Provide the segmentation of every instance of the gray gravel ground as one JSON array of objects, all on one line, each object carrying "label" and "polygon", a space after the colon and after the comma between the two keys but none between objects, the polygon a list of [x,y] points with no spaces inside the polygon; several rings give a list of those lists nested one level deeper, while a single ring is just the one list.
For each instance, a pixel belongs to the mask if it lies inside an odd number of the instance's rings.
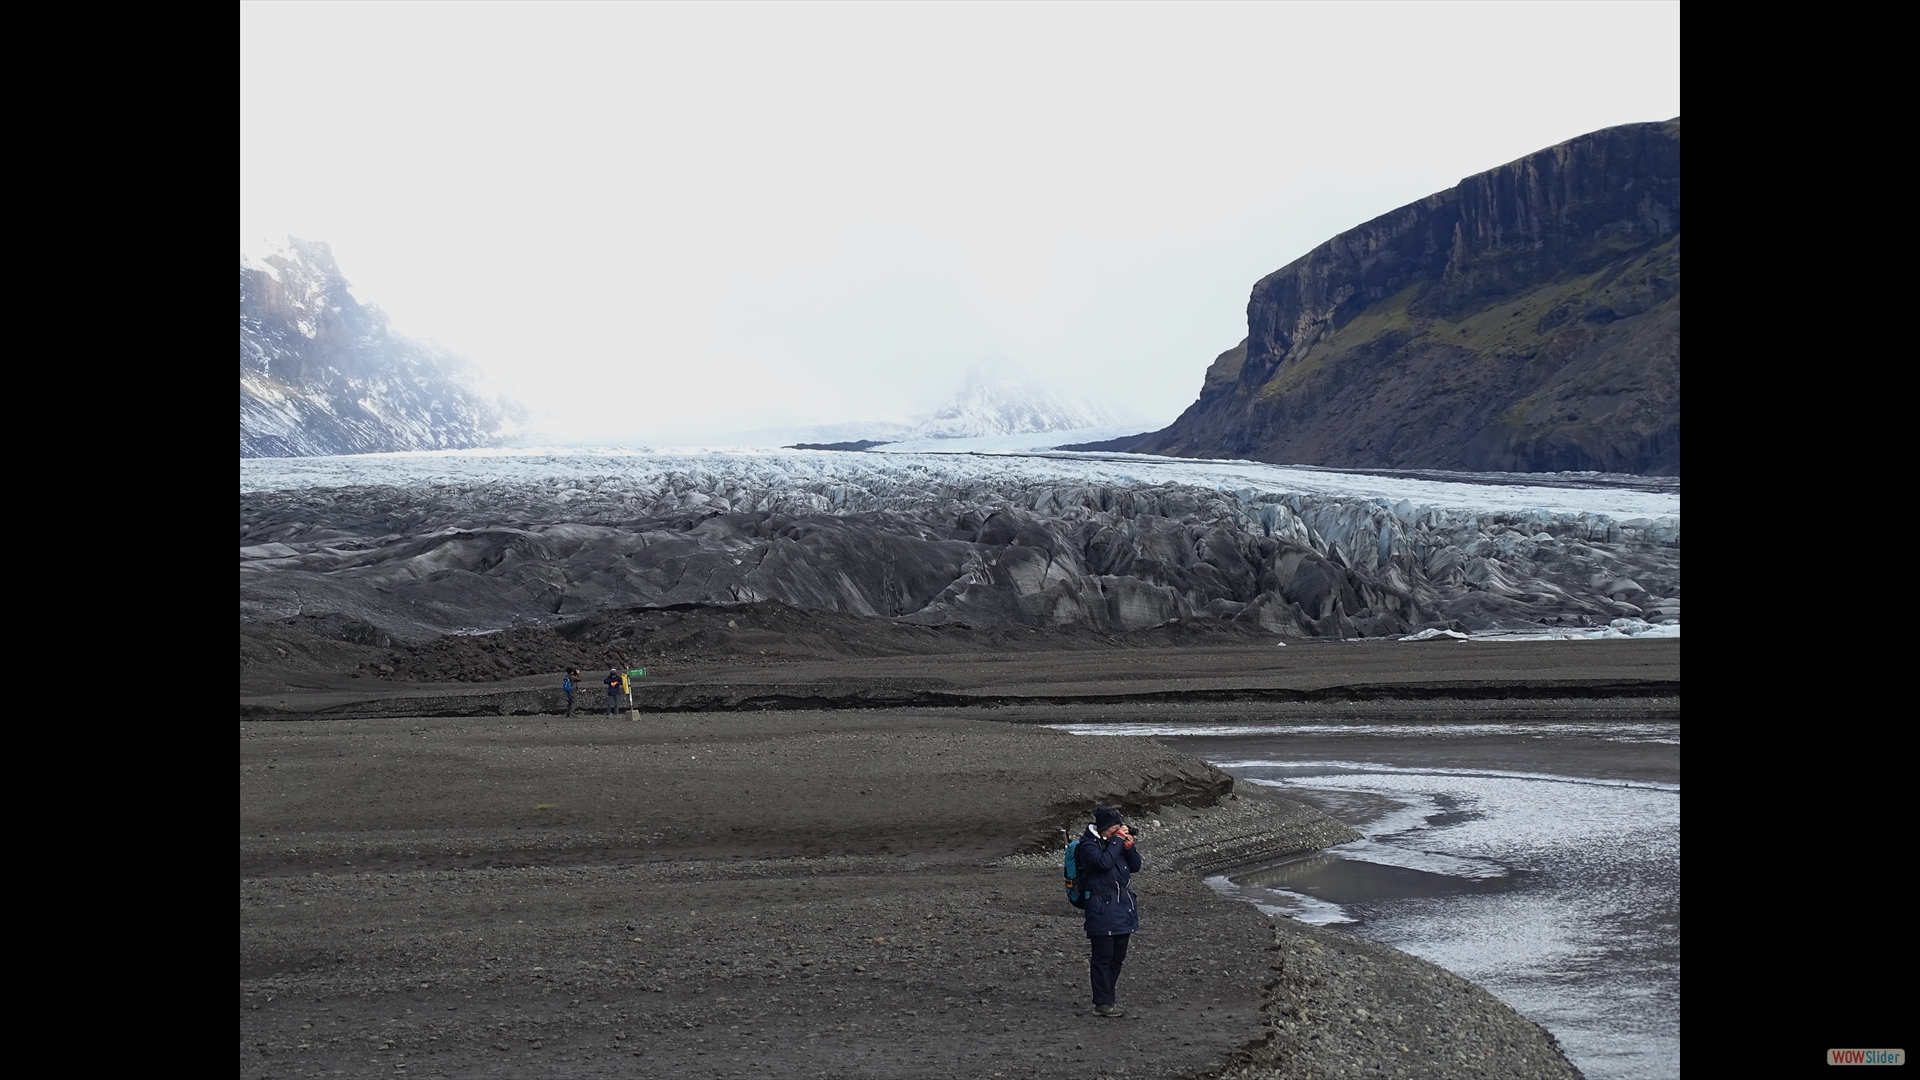
[{"label": "gray gravel ground", "polygon": [[243,883],[242,1075],[390,1074],[403,1064],[412,1075],[1020,1077],[1087,1068],[1104,1056],[1086,1048],[1119,1037],[1129,1048],[1124,1076],[1179,1077],[1201,1072],[1258,1034],[1265,951],[1247,944],[1263,936],[1262,918],[1248,906],[1222,904],[1190,876],[1142,874],[1138,888],[1149,926],[1136,940],[1122,989],[1137,1018],[1118,1025],[1089,1015],[1085,949],[1077,913],[1057,899],[1056,873],[932,864],[899,870],[897,857],[421,872],[268,879]]},{"label": "gray gravel ground", "polygon": [[[1680,693],[1679,640],[1587,641],[1438,642],[1360,641],[1146,648],[1046,649],[1048,634],[1034,632],[1034,650],[826,659],[645,660],[648,675],[635,684],[640,709],[712,712],[787,709],[1117,705],[1133,703],[1154,707],[1238,700],[1273,705],[1338,706],[1345,702],[1566,698],[1627,700]],[[388,681],[321,669],[347,664],[347,657],[293,655],[279,665],[243,660],[240,716],[263,719],[449,716],[527,716],[565,711],[558,669],[542,675],[450,683]],[[588,685],[578,699],[582,712],[605,712],[605,697],[596,680],[607,668],[588,666]],[[308,642],[328,649],[347,648],[339,643]]]},{"label": "gray gravel ground", "polygon": [[1209,804],[1233,785],[1227,774],[1145,738],[1086,739],[1038,727],[982,722],[953,711],[869,711],[649,715],[637,723],[620,718],[405,719],[241,724],[241,867],[247,875],[378,869],[417,869],[875,853],[990,859],[1013,850],[1053,848],[1063,826],[1102,799],[1136,805]]},{"label": "gray gravel ground", "polygon": [[[1334,1066],[1386,1061],[1389,1075],[1573,1075],[1542,1032],[1482,991],[1395,950],[1268,918],[1215,896],[1196,875],[1224,858],[1267,857],[1346,839],[1345,827],[1301,806],[1252,795],[1221,799],[1223,774],[1143,738],[1090,738],[924,710],[659,716],[644,721],[388,720],[241,724],[240,1069],[242,1076],[1021,1077],[1055,1075],[1150,1077],[1338,1075]],[[1059,831],[1094,801],[1120,802],[1144,825],[1143,919],[1121,985],[1127,1020],[1090,1017],[1083,935],[1051,854]],[[1556,1061],[1567,1071],[1505,1072],[1506,1065]],[[1381,1027],[1410,1049],[1383,1058]]]},{"label": "gray gravel ground", "polygon": [[1581,1077],[1579,1070],[1566,1060],[1550,1034],[1469,981],[1390,948],[1342,932],[1276,919],[1274,952],[1262,1021],[1268,1033],[1263,1041],[1245,1049],[1238,1064],[1225,1073],[1232,1080],[1309,1080],[1326,1077],[1481,1077],[1520,1080]]}]

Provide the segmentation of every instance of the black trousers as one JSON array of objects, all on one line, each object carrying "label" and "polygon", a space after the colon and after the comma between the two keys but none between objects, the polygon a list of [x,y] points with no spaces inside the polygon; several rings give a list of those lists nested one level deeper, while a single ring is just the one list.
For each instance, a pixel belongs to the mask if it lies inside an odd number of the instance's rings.
[{"label": "black trousers", "polygon": [[1131,935],[1100,935],[1090,937],[1090,972],[1093,1004],[1098,1005],[1112,1004],[1116,1001],[1115,994]]}]

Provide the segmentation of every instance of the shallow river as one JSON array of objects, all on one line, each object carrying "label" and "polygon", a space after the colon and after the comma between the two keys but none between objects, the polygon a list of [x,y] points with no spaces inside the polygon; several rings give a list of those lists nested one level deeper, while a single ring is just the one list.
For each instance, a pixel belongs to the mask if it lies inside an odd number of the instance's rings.
[{"label": "shallow river", "polygon": [[1214,888],[1273,913],[1338,927],[1430,960],[1481,985],[1556,1035],[1569,1058],[1592,1080],[1676,1077],[1679,1051],[1679,723],[1331,723],[1214,726],[1070,725],[1077,733],[1152,734],[1243,779],[1317,806],[1354,826],[1366,839],[1310,856],[1213,879]]}]

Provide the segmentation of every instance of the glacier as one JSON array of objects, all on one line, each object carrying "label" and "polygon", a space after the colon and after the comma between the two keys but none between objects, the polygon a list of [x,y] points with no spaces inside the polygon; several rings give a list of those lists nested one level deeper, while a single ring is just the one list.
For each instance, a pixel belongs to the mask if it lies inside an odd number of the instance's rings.
[{"label": "glacier", "polygon": [[1410,636],[1438,628],[1479,638],[1668,636],[1679,633],[1679,480],[1590,474],[1389,475],[1233,461],[1074,453],[850,453],[742,448],[524,448],[241,460],[241,604],[243,621],[302,619],[403,640],[571,619],[618,607],[768,602],[926,624],[1076,626],[1118,633],[1184,620],[1218,620],[1281,639]]}]

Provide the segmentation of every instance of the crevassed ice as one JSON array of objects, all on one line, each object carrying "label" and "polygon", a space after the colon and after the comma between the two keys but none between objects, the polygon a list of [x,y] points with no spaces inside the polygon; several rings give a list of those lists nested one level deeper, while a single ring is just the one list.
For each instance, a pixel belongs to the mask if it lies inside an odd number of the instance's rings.
[{"label": "crevassed ice", "polygon": [[1071,481],[1124,486],[1176,484],[1212,489],[1246,498],[1278,493],[1386,500],[1397,515],[1410,516],[1425,508],[1513,513],[1529,511],[1600,515],[1623,524],[1646,518],[1638,527],[1679,527],[1679,492],[1559,486],[1544,478],[1539,486],[1476,483],[1325,471],[1241,461],[1169,459],[1144,455],[853,453],[742,448],[654,450],[626,448],[422,451],[330,457],[242,459],[240,473],[241,492],[380,485],[519,483],[617,478],[643,482],[696,471],[714,474],[714,481],[756,488],[825,481],[866,489],[906,484],[1051,483]]}]

